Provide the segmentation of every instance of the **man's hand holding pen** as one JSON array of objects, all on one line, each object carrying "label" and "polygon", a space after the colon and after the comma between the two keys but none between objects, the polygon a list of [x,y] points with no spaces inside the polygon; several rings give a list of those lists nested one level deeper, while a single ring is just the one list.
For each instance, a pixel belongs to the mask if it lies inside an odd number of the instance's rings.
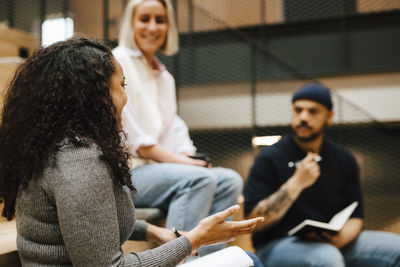
[{"label": "man's hand holding pen", "polygon": [[317,161],[321,161],[321,157],[316,153],[308,152],[307,156],[302,160],[301,161],[298,165],[294,174],[293,177],[296,181],[297,184],[303,189],[308,187],[314,184],[320,175],[320,168]]},{"label": "man's hand holding pen", "polygon": [[[296,168],[300,165],[302,161],[300,160],[296,161],[292,161],[288,162],[288,167],[290,168],[294,168],[292,167]],[[315,163],[316,162],[320,162],[322,159],[322,157],[317,154],[314,158]]]}]

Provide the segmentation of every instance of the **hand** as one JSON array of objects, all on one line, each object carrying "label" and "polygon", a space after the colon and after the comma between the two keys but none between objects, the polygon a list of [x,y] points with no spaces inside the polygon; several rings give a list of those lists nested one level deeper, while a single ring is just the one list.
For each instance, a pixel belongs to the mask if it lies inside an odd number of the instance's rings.
[{"label": "hand", "polygon": [[318,154],[310,152],[308,152],[307,156],[302,160],[300,164],[297,168],[293,176],[295,179],[298,185],[302,188],[306,188],[314,184],[319,176],[320,176],[320,168],[318,164],[314,159]]},{"label": "hand", "polygon": [[207,163],[205,161],[197,159],[192,159],[187,156],[181,154],[177,154],[169,152],[169,151],[157,144],[149,146],[142,146],[137,149],[137,153],[140,157],[146,159],[150,159],[159,162],[170,162],[184,164],[199,166],[206,166]]},{"label": "hand", "polygon": [[322,238],[328,242],[334,245],[335,245],[340,238],[340,232],[336,234],[332,234],[327,232],[322,232],[321,235]]},{"label": "hand", "polygon": [[329,243],[333,245],[338,248],[341,248],[345,246],[354,240],[358,236],[362,229],[362,225],[363,223],[362,219],[358,218],[350,218],[345,224],[341,231],[337,232],[339,233],[333,235],[328,233],[322,233],[324,237],[324,238],[329,239]]},{"label": "hand", "polygon": [[193,230],[189,231],[186,235],[190,241],[192,245],[192,249],[195,250],[202,246],[207,245],[227,242],[235,239],[245,234],[252,232],[256,228],[257,223],[262,222],[265,218],[257,217],[249,220],[235,221],[225,221],[225,219],[235,214],[240,210],[239,205],[235,205],[223,211],[210,216],[203,219],[199,223]]},{"label": "hand", "polygon": [[322,242],[329,243],[339,248],[342,246],[340,246],[342,239],[340,233],[340,232],[336,234],[332,234],[324,231],[324,232],[319,233],[315,232],[311,232],[305,235],[304,238],[307,240],[317,242]]},{"label": "hand", "polygon": [[330,241],[333,235],[330,234],[326,232],[320,232],[322,233],[314,232],[308,232],[310,233],[305,234],[303,238],[309,241],[320,242],[325,242],[330,243]]},{"label": "hand", "polygon": [[192,154],[184,154],[187,156],[193,159],[202,160],[206,162],[206,165],[203,167],[212,168],[212,164],[210,159],[208,155],[203,153],[194,153]]},{"label": "hand", "polygon": [[197,159],[193,159],[187,156],[183,155],[177,155],[178,160],[177,163],[192,165],[197,166],[205,167],[207,166],[207,162],[203,160]]}]

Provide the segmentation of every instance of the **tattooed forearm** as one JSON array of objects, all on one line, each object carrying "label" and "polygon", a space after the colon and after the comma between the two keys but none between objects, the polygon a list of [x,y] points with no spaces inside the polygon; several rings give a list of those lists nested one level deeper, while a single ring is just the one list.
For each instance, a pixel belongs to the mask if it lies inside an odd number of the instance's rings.
[{"label": "tattooed forearm", "polygon": [[279,190],[267,198],[260,201],[255,208],[254,212],[255,212],[257,216],[262,216],[265,218],[265,222],[271,225],[277,223],[290,207],[294,203],[294,199],[290,198],[288,191],[288,185],[283,185]]}]

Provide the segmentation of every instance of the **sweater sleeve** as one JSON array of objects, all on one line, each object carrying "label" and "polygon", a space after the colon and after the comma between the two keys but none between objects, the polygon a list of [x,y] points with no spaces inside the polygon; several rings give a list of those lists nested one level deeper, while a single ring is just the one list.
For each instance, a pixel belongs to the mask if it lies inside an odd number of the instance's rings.
[{"label": "sweater sleeve", "polygon": [[73,148],[61,153],[57,161],[58,170],[51,179],[47,179],[48,187],[55,201],[61,233],[71,262],[75,266],[174,266],[191,253],[191,244],[187,238],[178,238],[158,248],[139,253],[123,254],[120,245],[120,238],[116,204],[111,177],[110,169],[106,163],[100,159],[100,152],[93,148]]}]

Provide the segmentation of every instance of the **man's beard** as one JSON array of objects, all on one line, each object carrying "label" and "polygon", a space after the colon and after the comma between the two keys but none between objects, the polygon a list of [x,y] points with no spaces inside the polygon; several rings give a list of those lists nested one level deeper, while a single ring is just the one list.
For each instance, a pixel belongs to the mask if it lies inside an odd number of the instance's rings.
[{"label": "man's beard", "polygon": [[[296,136],[299,141],[306,143],[311,142],[315,140],[320,137],[323,133],[324,127],[325,129],[326,124],[324,124],[324,126],[317,132],[310,135],[306,137],[302,137],[298,135],[296,131],[294,131]],[[308,127],[311,131],[312,129],[307,123],[303,122],[301,122],[300,125],[296,126],[296,128],[302,126]]]}]

